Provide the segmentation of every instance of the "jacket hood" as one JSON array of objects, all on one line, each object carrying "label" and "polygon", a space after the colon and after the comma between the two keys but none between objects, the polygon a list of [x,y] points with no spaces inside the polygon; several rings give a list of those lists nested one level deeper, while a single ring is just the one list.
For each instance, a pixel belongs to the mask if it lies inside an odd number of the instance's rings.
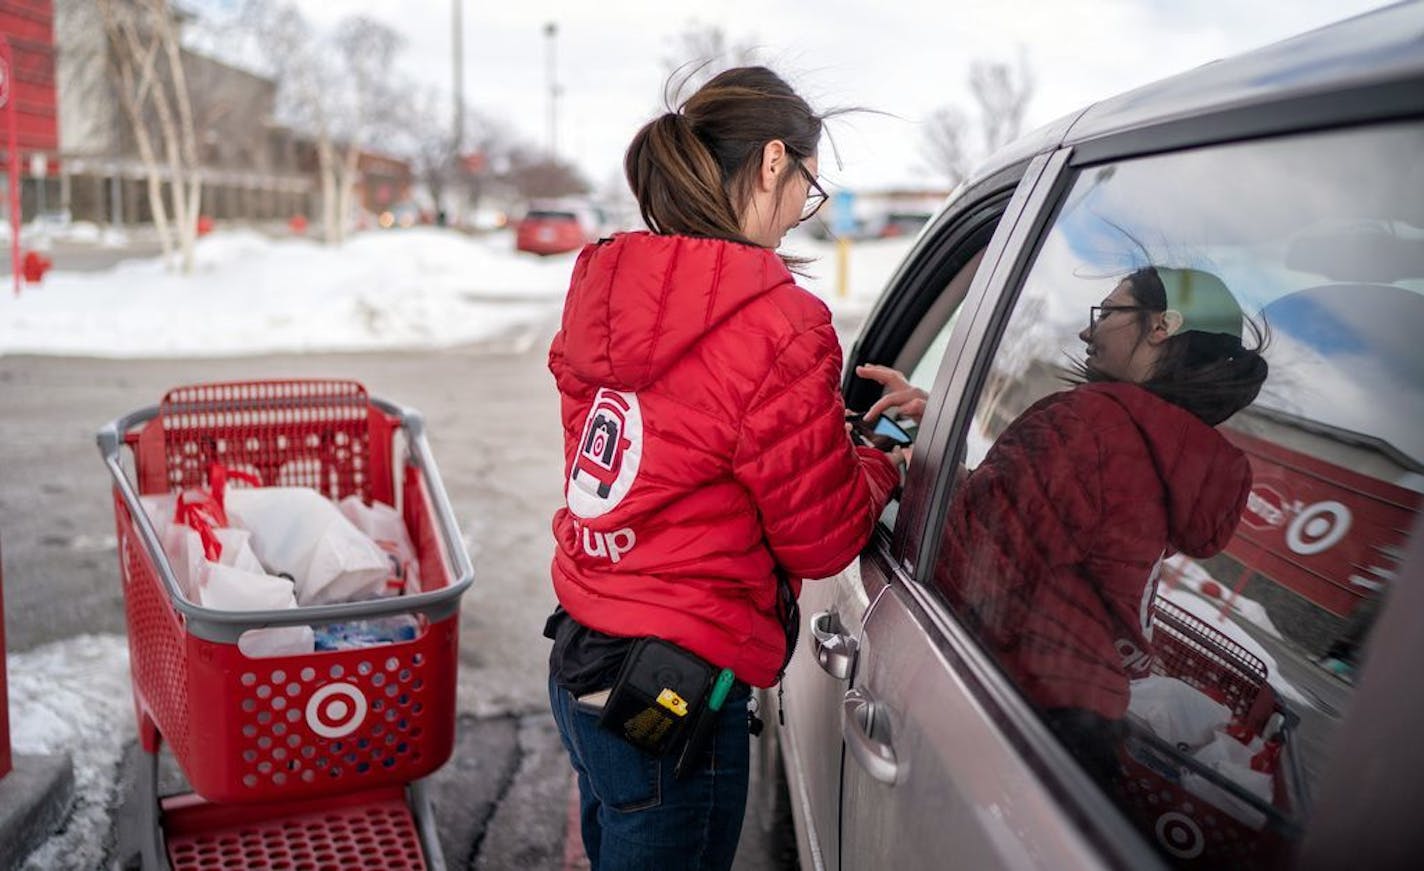
[{"label": "jacket hood", "polygon": [[1224,548],[1236,529],[1251,487],[1251,469],[1245,454],[1216,430],[1186,410],[1164,400],[1137,385],[1120,383],[1099,383],[1079,387],[1105,396],[1126,410],[1146,446],[1166,494],[1169,540],[1174,548],[1193,557],[1211,556]]},{"label": "jacket hood", "polygon": [[619,234],[586,247],[575,265],[565,305],[561,329],[565,363],[580,380],[622,390],[638,390],[652,382],[693,347],[707,332],[755,299],[782,285],[795,282],[774,251],[720,240],[635,232]]}]

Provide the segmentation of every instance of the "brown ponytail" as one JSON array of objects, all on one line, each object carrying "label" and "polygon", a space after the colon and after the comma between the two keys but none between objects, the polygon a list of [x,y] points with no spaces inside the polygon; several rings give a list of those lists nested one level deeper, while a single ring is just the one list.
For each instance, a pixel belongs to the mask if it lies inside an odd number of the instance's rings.
[{"label": "brown ponytail", "polygon": [[[739,215],[750,199],[765,143],[781,139],[791,157],[801,161],[815,155],[823,122],[780,76],[763,67],[740,67],[721,72],[679,106],[641,128],[625,154],[625,172],[645,224],[655,233],[714,238],[754,245],[742,232]],[[786,185],[794,174],[784,173],[778,185]]]}]

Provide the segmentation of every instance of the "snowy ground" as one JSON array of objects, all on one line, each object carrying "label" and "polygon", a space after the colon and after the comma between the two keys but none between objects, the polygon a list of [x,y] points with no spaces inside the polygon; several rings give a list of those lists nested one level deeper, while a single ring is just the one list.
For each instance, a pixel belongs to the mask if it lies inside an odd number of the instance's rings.
[{"label": "snowy ground", "polygon": [[69,753],[75,777],[75,805],[63,828],[32,854],[23,867],[29,871],[98,868],[103,858],[116,786],[116,773],[124,746],[135,738],[126,638],[112,635],[86,635],[58,642],[9,657],[8,664],[12,750],[18,754]]},{"label": "snowy ground", "polygon": [[[562,301],[575,253],[545,258],[515,252],[508,232],[473,238],[441,229],[361,233],[339,248],[297,238],[273,240],[251,231],[223,231],[198,241],[194,274],[183,276],[167,271],[158,258],[126,261],[101,272],[51,271],[42,285],[27,286],[19,297],[0,295],[0,354],[24,353],[132,358],[254,355],[271,353],[397,350],[445,348],[493,338],[543,318]],[[856,243],[850,256],[847,298],[836,296],[836,262],[832,245],[808,239],[793,241],[789,249],[818,258],[805,285],[839,310],[866,311],[908,248],[908,240]]]}]

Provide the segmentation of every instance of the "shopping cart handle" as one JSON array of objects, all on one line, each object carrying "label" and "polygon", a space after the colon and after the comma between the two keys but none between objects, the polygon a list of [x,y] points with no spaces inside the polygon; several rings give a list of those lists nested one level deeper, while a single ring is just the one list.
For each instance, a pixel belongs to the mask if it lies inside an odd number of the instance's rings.
[{"label": "shopping cart handle", "polygon": [[121,463],[120,448],[127,433],[159,416],[159,406],[148,406],[113,420],[96,431],[96,442],[116,488],[136,527],[141,541],[175,609],[184,616],[189,634],[221,643],[235,643],[243,632],[253,628],[320,624],[402,613],[419,613],[436,622],[457,612],[460,597],[472,583],[474,573],[425,433],[425,419],[417,410],[373,397],[367,399],[373,406],[399,419],[410,449],[410,460],[424,475],[444,549],[454,569],[454,578],[446,587],[402,597],[267,611],[230,611],[213,609],[194,604],[184,597],[151,521]]},{"label": "shopping cart handle", "polygon": [[411,450],[411,460],[422,473],[426,479],[446,551],[452,561],[457,580],[452,586],[466,587],[473,578],[473,566],[465,549],[455,516],[436,463],[427,441],[424,416],[416,410],[375,397],[369,397],[368,401],[377,408],[400,419]]}]

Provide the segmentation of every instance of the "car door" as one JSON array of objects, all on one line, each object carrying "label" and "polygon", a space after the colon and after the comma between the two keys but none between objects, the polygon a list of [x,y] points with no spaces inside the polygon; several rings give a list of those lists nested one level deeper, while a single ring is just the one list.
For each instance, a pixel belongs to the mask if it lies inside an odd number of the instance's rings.
[{"label": "car door", "polygon": [[[949,439],[947,427],[933,415],[922,421],[893,547],[870,550],[861,558],[861,574],[875,594],[854,638],[858,662],[840,697],[839,723],[845,748],[841,796],[841,869],[942,867],[947,860],[960,867],[1094,867],[1093,851],[1079,829],[1030,786],[1036,777],[985,714],[985,704],[956,673],[977,657],[971,645],[937,644],[945,632],[909,585],[928,516],[936,514],[928,499],[948,465],[937,460]],[[889,318],[870,324],[859,348],[862,360],[879,360],[905,370],[934,372],[931,409],[942,408],[961,359],[973,354],[978,309],[991,301],[999,266],[1024,242],[1065,160],[1044,155],[1030,162],[1010,200],[998,202],[1004,213],[989,244],[978,252],[979,262],[966,298],[918,360],[912,312],[898,312],[912,323],[896,326]],[[850,384],[851,404],[862,401],[865,389]],[[900,280],[913,283],[917,277],[907,269]]]},{"label": "car door", "polygon": [[[1008,868],[1281,867],[1298,859],[1319,868],[1321,856],[1407,856],[1407,813],[1380,813],[1393,769],[1399,788],[1417,789],[1417,751],[1377,740],[1419,720],[1418,677],[1398,662],[1418,650],[1417,585],[1424,486],[1424,383],[1416,339],[1424,325],[1424,176],[1418,169],[1424,122],[1323,130],[1078,163],[1068,148],[1047,157],[1020,210],[1012,204],[974,288],[948,344],[921,429],[892,553],[867,553],[861,575],[884,584],[862,618],[855,666],[844,698],[840,868]],[[1146,268],[1207,272],[1234,296],[1243,322],[1266,326],[1269,373],[1258,397],[1217,428],[1248,460],[1254,476],[1239,527],[1222,553],[1198,559],[1169,553],[1144,581],[1143,620],[1151,619],[1154,675],[1175,677],[1228,710],[1206,745],[1160,740],[1131,702],[1114,753],[1118,776],[1096,781],[1043,719],[1030,672],[977,632],[988,620],[953,596],[965,567],[944,557],[971,548],[974,529],[947,528],[948,506],[1014,420],[1065,384],[1092,333],[1090,313],[1126,274]],[[1232,741],[1246,748],[1251,763],[1206,764],[1206,751]],[[1361,802],[1391,824],[1396,841],[1372,840]],[[1011,576],[1014,563],[970,563],[981,576]],[[1010,505],[979,515],[986,527],[1013,515]],[[1034,596],[1027,610],[1052,607],[1049,596]],[[1259,774],[1265,780],[1255,793],[1243,785]],[[1243,328],[1243,352],[1255,344]]]},{"label": "car door", "polygon": [[[785,719],[775,748],[789,777],[795,826],[804,868],[839,869],[840,791],[842,756],[841,713],[853,668],[864,615],[884,586],[883,566],[894,549],[900,504],[898,499],[887,508],[866,551],[880,557],[858,561],[833,578],[805,582],[799,599],[803,630],[798,652],[789,665],[780,695],[771,697]],[[1019,164],[967,190],[937,217],[868,319],[863,335],[875,335],[876,341],[853,353],[860,359],[905,366],[914,382],[928,389],[959,311],[1025,165]],[[848,375],[850,406],[863,411],[872,401],[866,384]]]}]

